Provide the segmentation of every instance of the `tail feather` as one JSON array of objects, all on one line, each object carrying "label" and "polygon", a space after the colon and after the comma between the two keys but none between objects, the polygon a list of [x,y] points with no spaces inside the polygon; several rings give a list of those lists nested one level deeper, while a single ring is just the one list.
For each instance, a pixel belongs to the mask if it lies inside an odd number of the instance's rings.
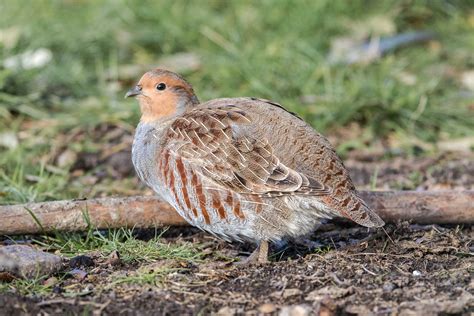
[{"label": "tail feather", "polygon": [[363,226],[368,227],[381,227],[385,225],[384,221],[358,196],[356,192],[347,192],[347,195],[343,198],[333,196],[329,196],[321,198],[326,205],[336,214],[349,219]]},{"label": "tail feather", "polygon": [[359,224],[366,227],[381,227],[385,225],[385,222],[357,195],[353,192],[353,197],[356,201],[353,209],[349,210],[348,214],[350,219]]}]

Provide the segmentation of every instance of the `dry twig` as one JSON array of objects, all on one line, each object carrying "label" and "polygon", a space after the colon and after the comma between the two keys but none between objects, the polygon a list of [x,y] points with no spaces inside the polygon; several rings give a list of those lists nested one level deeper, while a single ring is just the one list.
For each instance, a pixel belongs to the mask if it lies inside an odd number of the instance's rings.
[{"label": "dry twig", "polygon": [[[142,228],[172,226],[183,226],[187,224],[170,205],[156,197],[131,197],[107,198],[84,200],[57,201],[19,205],[0,206],[0,235],[25,234],[58,231],[77,231],[84,230],[91,226],[98,228],[107,228],[130,227]],[[365,191],[360,194],[366,202],[387,222],[394,222],[408,220],[420,224],[474,224],[474,191],[435,191],[431,192],[397,191],[377,192]]]}]

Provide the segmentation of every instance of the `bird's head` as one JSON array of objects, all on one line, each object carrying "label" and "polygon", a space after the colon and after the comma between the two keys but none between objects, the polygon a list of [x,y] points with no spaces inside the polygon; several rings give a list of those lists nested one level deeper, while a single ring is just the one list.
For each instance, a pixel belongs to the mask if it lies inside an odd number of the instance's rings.
[{"label": "bird's head", "polygon": [[141,122],[152,122],[160,120],[164,120],[181,114],[189,107],[200,103],[194,93],[192,86],[176,73],[161,69],[156,69],[148,72],[143,75],[135,87],[131,89],[126,93],[125,97],[136,97],[140,105],[142,115]]}]

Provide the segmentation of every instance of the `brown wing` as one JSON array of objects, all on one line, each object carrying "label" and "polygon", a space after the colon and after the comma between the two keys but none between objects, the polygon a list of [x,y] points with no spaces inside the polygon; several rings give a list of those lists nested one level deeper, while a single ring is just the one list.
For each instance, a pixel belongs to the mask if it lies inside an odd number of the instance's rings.
[{"label": "brown wing", "polygon": [[[368,227],[380,227],[384,225],[383,220],[372,210],[367,205],[358,195],[347,170],[334,149],[327,139],[305,123],[301,124],[301,119],[294,114],[286,110],[279,104],[267,100],[251,98],[253,102],[264,104],[281,109],[273,111],[270,115],[264,115],[260,112],[260,120],[259,124],[265,125],[270,124],[276,120],[278,121],[291,122],[291,124],[280,124],[282,128],[275,130],[280,126],[273,126],[272,130],[267,130],[274,135],[278,135],[273,139],[277,139],[284,144],[291,143],[293,148],[305,148],[297,155],[292,155],[288,150],[288,146],[279,146],[278,152],[288,158],[285,163],[291,167],[304,169],[307,177],[315,178],[317,181],[330,189],[331,193],[327,195],[317,197],[317,201],[325,205],[340,215],[350,219],[361,225]],[[273,143],[276,148],[280,143]]]},{"label": "brown wing", "polygon": [[245,125],[252,123],[245,111],[235,106],[227,105],[225,106],[194,110],[177,119],[171,126],[167,137],[176,154],[180,155],[194,170],[199,170],[203,175],[225,187],[239,193],[263,195],[271,197],[289,194],[325,195],[330,193],[330,189],[314,179],[283,165],[273,151],[272,147],[266,139],[256,139],[245,133]]}]

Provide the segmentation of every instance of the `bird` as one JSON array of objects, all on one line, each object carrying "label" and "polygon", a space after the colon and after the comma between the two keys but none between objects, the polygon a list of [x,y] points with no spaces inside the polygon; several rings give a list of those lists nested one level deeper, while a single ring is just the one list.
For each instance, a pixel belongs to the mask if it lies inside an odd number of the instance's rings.
[{"label": "bird", "polygon": [[256,250],[244,261],[250,264],[268,262],[269,243],[302,238],[312,233],[322,223],[334,217],[344,217],[366,227],[382,227],[385,223],[359,196],[346,168],[329,141],[296,114],[289,111],[279,104],[269,100],[252,97],[220,98],[201,103],[190,84],[181,76],[171,71],[158,68],[146,72],[139,80],[137,84],[126,93],[125,98],[134,97],[138,100],[141,117],[136,129],[132,147],[132,161],[138,177],[159,196],[170,204],[188,223],[227,241],[248,241],[256,244]]}]

